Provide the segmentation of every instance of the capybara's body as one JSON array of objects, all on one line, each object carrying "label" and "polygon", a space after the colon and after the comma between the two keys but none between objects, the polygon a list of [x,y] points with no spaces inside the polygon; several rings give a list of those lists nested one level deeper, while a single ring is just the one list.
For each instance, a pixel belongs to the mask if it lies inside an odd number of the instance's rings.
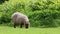
[{"label": "capybara's body", "polygon": [[20,25],[21,29],[22,27],[23,24],[26,28],[28,28],[30,23],[29,24],[29,20],[27,16],[21,13],[17,12],[15,12],[12,16],[12,20],[14,23],[14,28],[16,28],[16,24]]}]

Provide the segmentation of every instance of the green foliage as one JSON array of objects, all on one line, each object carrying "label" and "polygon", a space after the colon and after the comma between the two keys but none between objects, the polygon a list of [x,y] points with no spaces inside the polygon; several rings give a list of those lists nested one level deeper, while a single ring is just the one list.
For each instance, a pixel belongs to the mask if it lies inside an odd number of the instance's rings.
[{"label": "green foliage", "polygon": [[13,13],[17,11],[27,15],[28,16],[30,21],[30,25],[34,27],[53,27],[60,26],[59,23],[60,25],[60,1],[58,0],[35,0],[37,1],[33,0],[34,1],[30,0],[23,0],[25,1],[21,0],[10,0],[0,5],[0,24],[3,23],[9,23],[6,25],[10,26],[14,26],[13,25],[11,21],[11,16]]},{"label": "green foliage", "polygon": [[6,1],[9,1],[7,0],[0,0],[0,4],[1,4]]},{"label": "green foliage", "polygon": [[32,4],[28,5],[32,8],[30,9],[34,11],[36,10],[47,9],[55,10],[59,10],[60,6],[60,4],[59,6],[60,2],[55,0],[56,1],[50,0],[38,0],[40,1],[32,2]]},{"label": "green foliage", "polygon": [[[53,21],[59,18],[59,17],[58,13],[59,15],[58,11],[52,10],[42,10],[40,11],[36,11],[32,13],[31,12],[29,16],[31,23],[32,26],[41,26],[48,27],[52,27],[55,26],[53,27],[58,26],[55,24],[58,24]],[[53,13],[53,11],[54,11],[54,12]],[[35,25],[33,25],[33,24],[34,24]]]},{"label": "green foliage", "polygon": [[10,22],[11,19],[10,18],[9,14],[8,14],[4,12],[3,12],[2,16],[0,18],[0,23],[6,23]]}]

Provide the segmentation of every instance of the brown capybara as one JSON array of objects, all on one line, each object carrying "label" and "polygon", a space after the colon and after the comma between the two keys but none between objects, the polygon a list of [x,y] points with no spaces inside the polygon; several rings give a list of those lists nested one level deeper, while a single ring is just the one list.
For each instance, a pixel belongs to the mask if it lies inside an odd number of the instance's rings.
[{"label": "brown capybara", "polygon": [[16,28],[16,24],[17,24],[21,27],[19,28],[22,28],[22,24],[23,26],[24,24],[25,28],[28,28],[30,24],[29,21],[28,17],[25,15],[19,12],[14,12],[16,13],[12,14],[12,18],[11,16],[13,23],[14,21],[14,28]]}]

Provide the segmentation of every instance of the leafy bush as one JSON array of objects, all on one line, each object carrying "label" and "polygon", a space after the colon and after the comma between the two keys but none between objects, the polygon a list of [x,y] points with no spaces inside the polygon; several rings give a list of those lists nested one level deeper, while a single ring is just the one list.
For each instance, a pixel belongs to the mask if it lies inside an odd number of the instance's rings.
[{"label": "leafy bush", "polygon": [[[31,23],[32,26],[38,26],[51,27],[56,27],[57,25],[55,24],[58,24],[53,21],[57,19],[58,19],[58,13],[59,15],[58,11],[52,10],[43,10],[39,11],[36,11],[32,13],[29,13],[32,15],[29,15],[29,16]],[[53,13],[53,11],[54,11],[54,12]]]},{"label": "leafy bush", "polygon": [[1,18],[0,16],[0,22],[2,23],[6,23],[10,22],[11,19],[10,18],[9,14],[8,14],[4,12],[4,14],[2,14]]},{"label": "leafy bush", "polygon": [[7,0],[0,0],[0,4],[1,4],[5,1],[9,1]]},{"label": "leafy bush", "polygon": [[28,6],[32,8],[31,9],[32,11],[45,9],[55,10],[59,10],[60,6],[60,4],[59,6],[60,2],[51,0],[38,0],[40,1],[33,2]]},{"label": "leafy bush", "polygon": [[[0,23],[7,23],[8,26],[13,26],[12,22],[11,21],[11,16],[14,12],[18,11],[22,13],[27,15],[29,18],[31,24],[30,25],[34,27],[53,27],[60,26],[59,23],[60,25],[60,20],[59,22],[60,18],[60,2],[56,0],[52,1],[54,0],[38,0],[34,1],[28,0],[25,1],[21,0],[9,0],[9,2],[6,2],[1,5],[0,6]],[[26,1],[27,1],[27,2],[26,3]]]}]

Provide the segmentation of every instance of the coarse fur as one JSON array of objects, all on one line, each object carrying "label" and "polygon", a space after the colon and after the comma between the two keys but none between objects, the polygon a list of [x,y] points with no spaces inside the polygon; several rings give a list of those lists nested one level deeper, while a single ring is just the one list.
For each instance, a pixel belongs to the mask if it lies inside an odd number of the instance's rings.
[{"label": "coarse fur", "polygon": [[20,28],[22,28],[22,24],[23,26],[24,24],[25,28],[28,28],[30,24],[29,21],[28,17],[25,15],[21,13],[17,12],[14,12],[16,13],[12,14],[12,18],[11,16],[13,23],[14,21],[14,28],[16,28],[16,24],[20,25]]}]

